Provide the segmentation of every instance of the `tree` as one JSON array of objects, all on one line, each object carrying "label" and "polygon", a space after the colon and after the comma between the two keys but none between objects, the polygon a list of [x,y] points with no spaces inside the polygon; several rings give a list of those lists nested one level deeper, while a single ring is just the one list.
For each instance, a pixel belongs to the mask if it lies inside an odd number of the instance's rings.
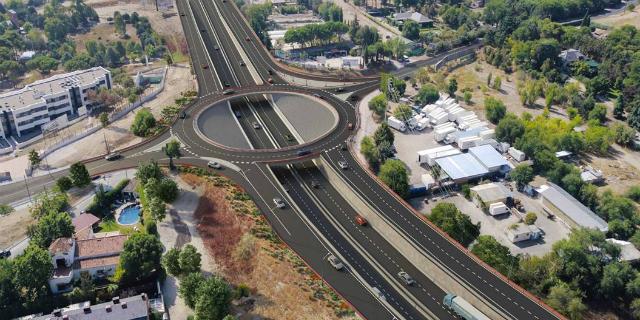
[{"label": "tree", "polygon": [[536,221],[537,220],[537,216],[536,213],[532,212],[530,212],[526,214],[524,220],[525,224],[529,225],[533,225]]},{"label": "tree", "polygon": [[13,281],[15,286],[24,290],[24,295],[27,300],[32,302],[47,294],[47,285],[53,271],[53,265],[51,262],[51,258],[47,250],[34,245],[29,245],[23,254],[15,258],[13,265],[14,276]]},{"label": "tree", "polygon": [[413,113],[413,110],[408,105],[404,104],[400,104],[395,108],[394,113],[393,113],[396,118],[402,121],[408,121],[411,117]]},{"label": "tree", "polygon": [[458,89],[458,84],[456,79],[455,78],[451,78],[453,79],[450,79],[447,87],[447,92],[448,92],[450,96],[455,97],[455,93]]},{"label": "tree", "polygon": [[163,221],[166,216],[166,206],[164,202],[159,198],[155,196],[153,196],[148,199],[148,203],[147,205],[149,214],[150,214],[154,221]]},{"label": "tree", "polygon": [[35,149],[31,149],[28,155],[28,158],[31,166],[34,167],[38,167],[42,160],[39,155],[37,151]]},{"label": "tree", "polygon": [[58,61],[48,56],[40,55],[32,59],[27,62],[26,65],[28,69],[36,69],[44,74],[48,74],[52,70],[56,69],[58,65]]},{"label": "tree", "polygon": [[624,296],[625,285],[635,278],[636,273],[629,263],[616,261],[604,266],[602,276],[600,283],[600,289],[605,298],[612,299],[617,299]]},{"label": "tree", "polygon": [[115,11],[114,14],[113,19],[116,33],[118,33],[121,35],[125,35],[126,33],[126,25],[124,19],[123,19],[121,14],[117,11]]},{"label": "tree", "polygon": [[63,192],[56,187],[55,187],[50,190],[45,190],[45,192],[41,193],[36,197],[34,202],[29,209],[30,212],[33,217],[38,219],[50,212],[54,212],[57,213],[63,211],[68,205],[68,198],[67,194]]},{"label": "tree", "polygon": [[627,125],[623,123],[617,123],[612,126],[611,130],[613,133],[614,138],[613,138],[616,143],[622,146],[628,147],[632,145],[635,137],[635,130],[631,128]]},{"label": "tree", "polygon": [[633,300],[630,305],[631,312],[635,320],[636,319],[640,319],[640,298],[637,298]]},{"label": "tree", "polygon": [[33,227],[29,228],[30,243],[43,248],[48,248],[53,241],[58,238],[64,237],[68,238],[72,236],[74,232],[74,227],[70,215],[66,212],[56,212],[50,211],[39,219],[38,223]]},{"label": "tree", "polygon": [[510,173],[510,177],[512,181],[516,182],[518,190],[521,190],[534,179],[534,174],[533,169],[530,165],[520,164],[513,169]]},{"label": "tree", "polygon": [[368,104],[369,109],[373,111],[376,114],[381,117],[385,114],[387,107],[388,102],[385,93],[380,93],[382,94],[377,95],[370,100]]},{"label": "tree", "polygon": [[89,185],[91,182],[91,178],[88,171],[83,163],[79,162],[72,164],[69,172],[70,179],[73,181],[73,185],[77,187],[83,187]]},{"label": "tree", "polygon": [[360,148],[361,152],[367,161],[374,171],[376,171],[380,162],[380,156],[379,151],[370,136],[364,136],[361,142]]},{"label": "tree", "polygon": [[507,277],[512,278],[514,272],[517,272],[519,263],[519,257],[511,255],[509,248],[502,245],[493,237],[489,235],[480,235],[471,249],[472,253],[485,262]]},{"label": "tree", "polygon": [[464,246],[468,246],[472,242],[478,237],[480,229],[480,224],[473,224],[468,216],[459,211],[457,207],[451,203],[440,202],[432,209],[428,219],[454,239]]},{"label": "tree", "polygon": [[170,168],[174,169],[173,158],[180,158],[180,142],[175,139],[171,139],[165,146],[164,150],[166,155],[169,157],[169,162]]},{"label": "tree", "polygon": [[589,120],[594,120],[601,124],[605,122],[606,121],[607,109],[605,105],[603,104],[597,103],[594,108],[589,112],[588,117]]},{"label": "tree", "polygon": [[500,76],[496,76],[493,82],[492,88],[496,90],[501,90],[501,88],[502,80]]},{"label": "tree", "polygon": [[162,267],[160,263],[163,249],[162,244],[155,236],[144,233],[134,233],[125,241],[123,250],[120,256],[120,267],[123,281],[138,281],[148,278],[154,272],[158,271]]},{"label": "tree", "polygon": [[153,131],[151,131],[156,124],[156,121],[151,112],[147,108],[143,108],[136,113],[135,117],[131,126],[131,131],[136,135],[142,137],[149,135]]},{"label": "tree", "polygon": [[604,126],[590,124],[584,134],[585,140],[585,144],[587,151],[588,151],[600,154],[605,154],[608,150],[614,139],[614,137],[608,128]]},{"label": "tree", "polygon": [[390,159],[385,161],[383,165],[380,167],[379,178],[390,188],[400,196],[404,198],[409,195],[409,184],[408,173],[404,163],[401,160]]},{"label": "tree", "polygon": [[220,319],[227,314],[230,301],[232,297],[232,293],[227,283],[221,278],[217,276],[212,276],[204,281],[198,288],[197,294],[198,296],[195,306],[195,314],[197,320],[215,320]]},{"label": "tree", "polygon": [[161,262],[165,269],[170,275],[177,276],[181,275],[182,271],[179,263],[180,249],[172,248],[166,252],[163,256]]},{"label": "tree", "polygon": [[416,97],[416,103],[423,104],[431,104],[436,102],[439,98],[439,93],[437,89],[434,85],[428,84],[426,84],[421,87]]},{"label": "tree", "polygon": [[617,119],[621,119],[624,117],[625,107],[623,97],[622,95],[619,95],[616,99],[614,106],[613,113],[615,118]]},{"label": "tree", "polygon": [[501,119],[506,115],[506,107],[502,101],[498,99],[491,97],[487,97],[484,102],[485,108],[485,113],[488,120],[494,124],[498,124]]},{"label": "tree", "polygon": [[109,117],[107,113],[105,112],[101,112],[99,116],[99,120],[103,128],[106,128],[109,122]]},{"label": "tree", "polygon": [[19,290],[13,283],[14,273],[14,268],[13,261],[8,259],[2,259],[0,262],[0,309],[3,310],[3,315],[8,318],[12,318],[18,316],[17,313],[22,303]]},{"label": "tree", "polygon": [[381,142],[385,141],[389,142],[389,144],[393,145],[394,141],[394,134],[390,127],[386,123],[382,123],[376,130],[374,133],[373,138],[376,145],[380,145]]},{"label": "tree", "polygon": [[571,289],[569,285],[563,282],[561,282],[550,288],[546,301],[548,305],[556,310],[568,316],[572,319],[580,319],[583,312],[586,311],[586,307],[582,302],[581,292]]},{"label": "tree", "polygon": [[415,40],[419,38],[420,29],[420,25],[416,22],[412,20],[405,20],[405,21],[402,27],[402,35],[406,38],[410,39],[411,40]]},{"label": "tree", "polygon": [[179,262],[180,270],[185,273],[199,272],[201,267],[201,255],[192,244],[186,244],[182,249],[179,254]]},{"label": "tree", "polygon": [[199,288],[203,283],[205,281],[204,277],[201,273],[197,272],[195,273],[186,274],[186,275],[180,279],[180,283],[178,291],[180,296],[182,297],[186,305],[191,308],[195,308],[196,302],[198,298],[199,294]]},{"label": "tree", "polygon": [[507,113],[504,118],[500,120],[495,130],[496,136],[499,141],[505,142],[513,144],[517,138],[523,135],[525,131],[524,123],[518,117],[511,113]]},{"label": "tree", "polygon": [[149,179],[154,178],[158,180],[162,179],[163,175],[161,170],[157,163],[153,160],[139,164],[135,175],[137,180],[143,185],[145,185]]}]

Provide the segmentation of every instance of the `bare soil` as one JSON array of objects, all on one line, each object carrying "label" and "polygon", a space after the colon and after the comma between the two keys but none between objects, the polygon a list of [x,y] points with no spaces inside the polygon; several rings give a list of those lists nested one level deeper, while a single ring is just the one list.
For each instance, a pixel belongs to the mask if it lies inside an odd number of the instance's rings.
[{"label": "bare soil", "polygon": [[280,242],[253,203],[243,192],[224,178],[216,177],[201,178],[192,174],[182,174],[181,179],[194,188],[203,188],[203,195],[195,212],[198,234],[203,240],[208,253],[212,256],[225,278],[235,285],[244,284],[250,288],[252,297],[256,302],[250,306],[234,303],[235,312],[241,313],[240,319],[252,319],[257,316],[261,318],[272,319],[355,319],[354,313],[346,303],[341,299],[312,272],[297,255]]},{"label": "bare soil", "polygon": [[4,216],[0,216],[0,234],[2,235],[0,238],[0,249],[6,249],[22,239],[26,238],[27,229],[29,225],[33,224],[36,220],[31,215],[27,207],[24,207]]},{"label": "bare soil", "polygon": [[592,22],[600,23],[608,26],[615,27],[620,27],[624,25],[632,25],[636,27],[636,28],[640,28],[640,6],[637,6],[634,11],[630,12],[626,10],[622,12],[612,15],[600,18],[594,18]]}]

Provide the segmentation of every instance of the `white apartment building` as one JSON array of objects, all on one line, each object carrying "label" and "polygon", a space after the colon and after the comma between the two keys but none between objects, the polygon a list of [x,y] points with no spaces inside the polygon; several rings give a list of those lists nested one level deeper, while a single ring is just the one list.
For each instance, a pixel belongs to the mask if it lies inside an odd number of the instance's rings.
[{"label": "white apartment building", "polygon": [[56,75],[49,78],[37,81],[21,89],[0,95],[0,138],[7,139],[11,138],[19,140],[25,136],[32,136],[41,132],[46,128],[54,126],[64,127],[68,121],[86,115],[94,105],[87,97],[88,91],[96,90],[102,87],[110,89],[112,85],[110,72],[102,67],[94,67],[94,68]]}]

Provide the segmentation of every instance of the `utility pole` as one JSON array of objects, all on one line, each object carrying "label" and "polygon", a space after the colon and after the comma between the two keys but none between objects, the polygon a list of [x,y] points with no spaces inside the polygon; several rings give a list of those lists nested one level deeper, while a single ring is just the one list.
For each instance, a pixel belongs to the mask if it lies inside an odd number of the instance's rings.
[{"label": "utility pole", "polygon": [[32,200],[28,185],[27,181],[27,177],[28,176],[24,175],[24,181],[28,195],[30,204],[32,201]]}]

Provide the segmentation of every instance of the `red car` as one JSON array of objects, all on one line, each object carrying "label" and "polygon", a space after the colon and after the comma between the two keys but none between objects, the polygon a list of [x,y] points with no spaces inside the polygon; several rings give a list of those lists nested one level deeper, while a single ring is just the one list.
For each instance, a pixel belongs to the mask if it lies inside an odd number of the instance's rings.
[{"label": "red car", "polygon": [[272,84],[273,82],[273,80],[270,76],[267,80],[268,83]]},{"label": "red car", "polygon": [[363,217],[359,215],[357,215],[355,220],[358,225],[363,226],[367,225],[367,220]]}]

